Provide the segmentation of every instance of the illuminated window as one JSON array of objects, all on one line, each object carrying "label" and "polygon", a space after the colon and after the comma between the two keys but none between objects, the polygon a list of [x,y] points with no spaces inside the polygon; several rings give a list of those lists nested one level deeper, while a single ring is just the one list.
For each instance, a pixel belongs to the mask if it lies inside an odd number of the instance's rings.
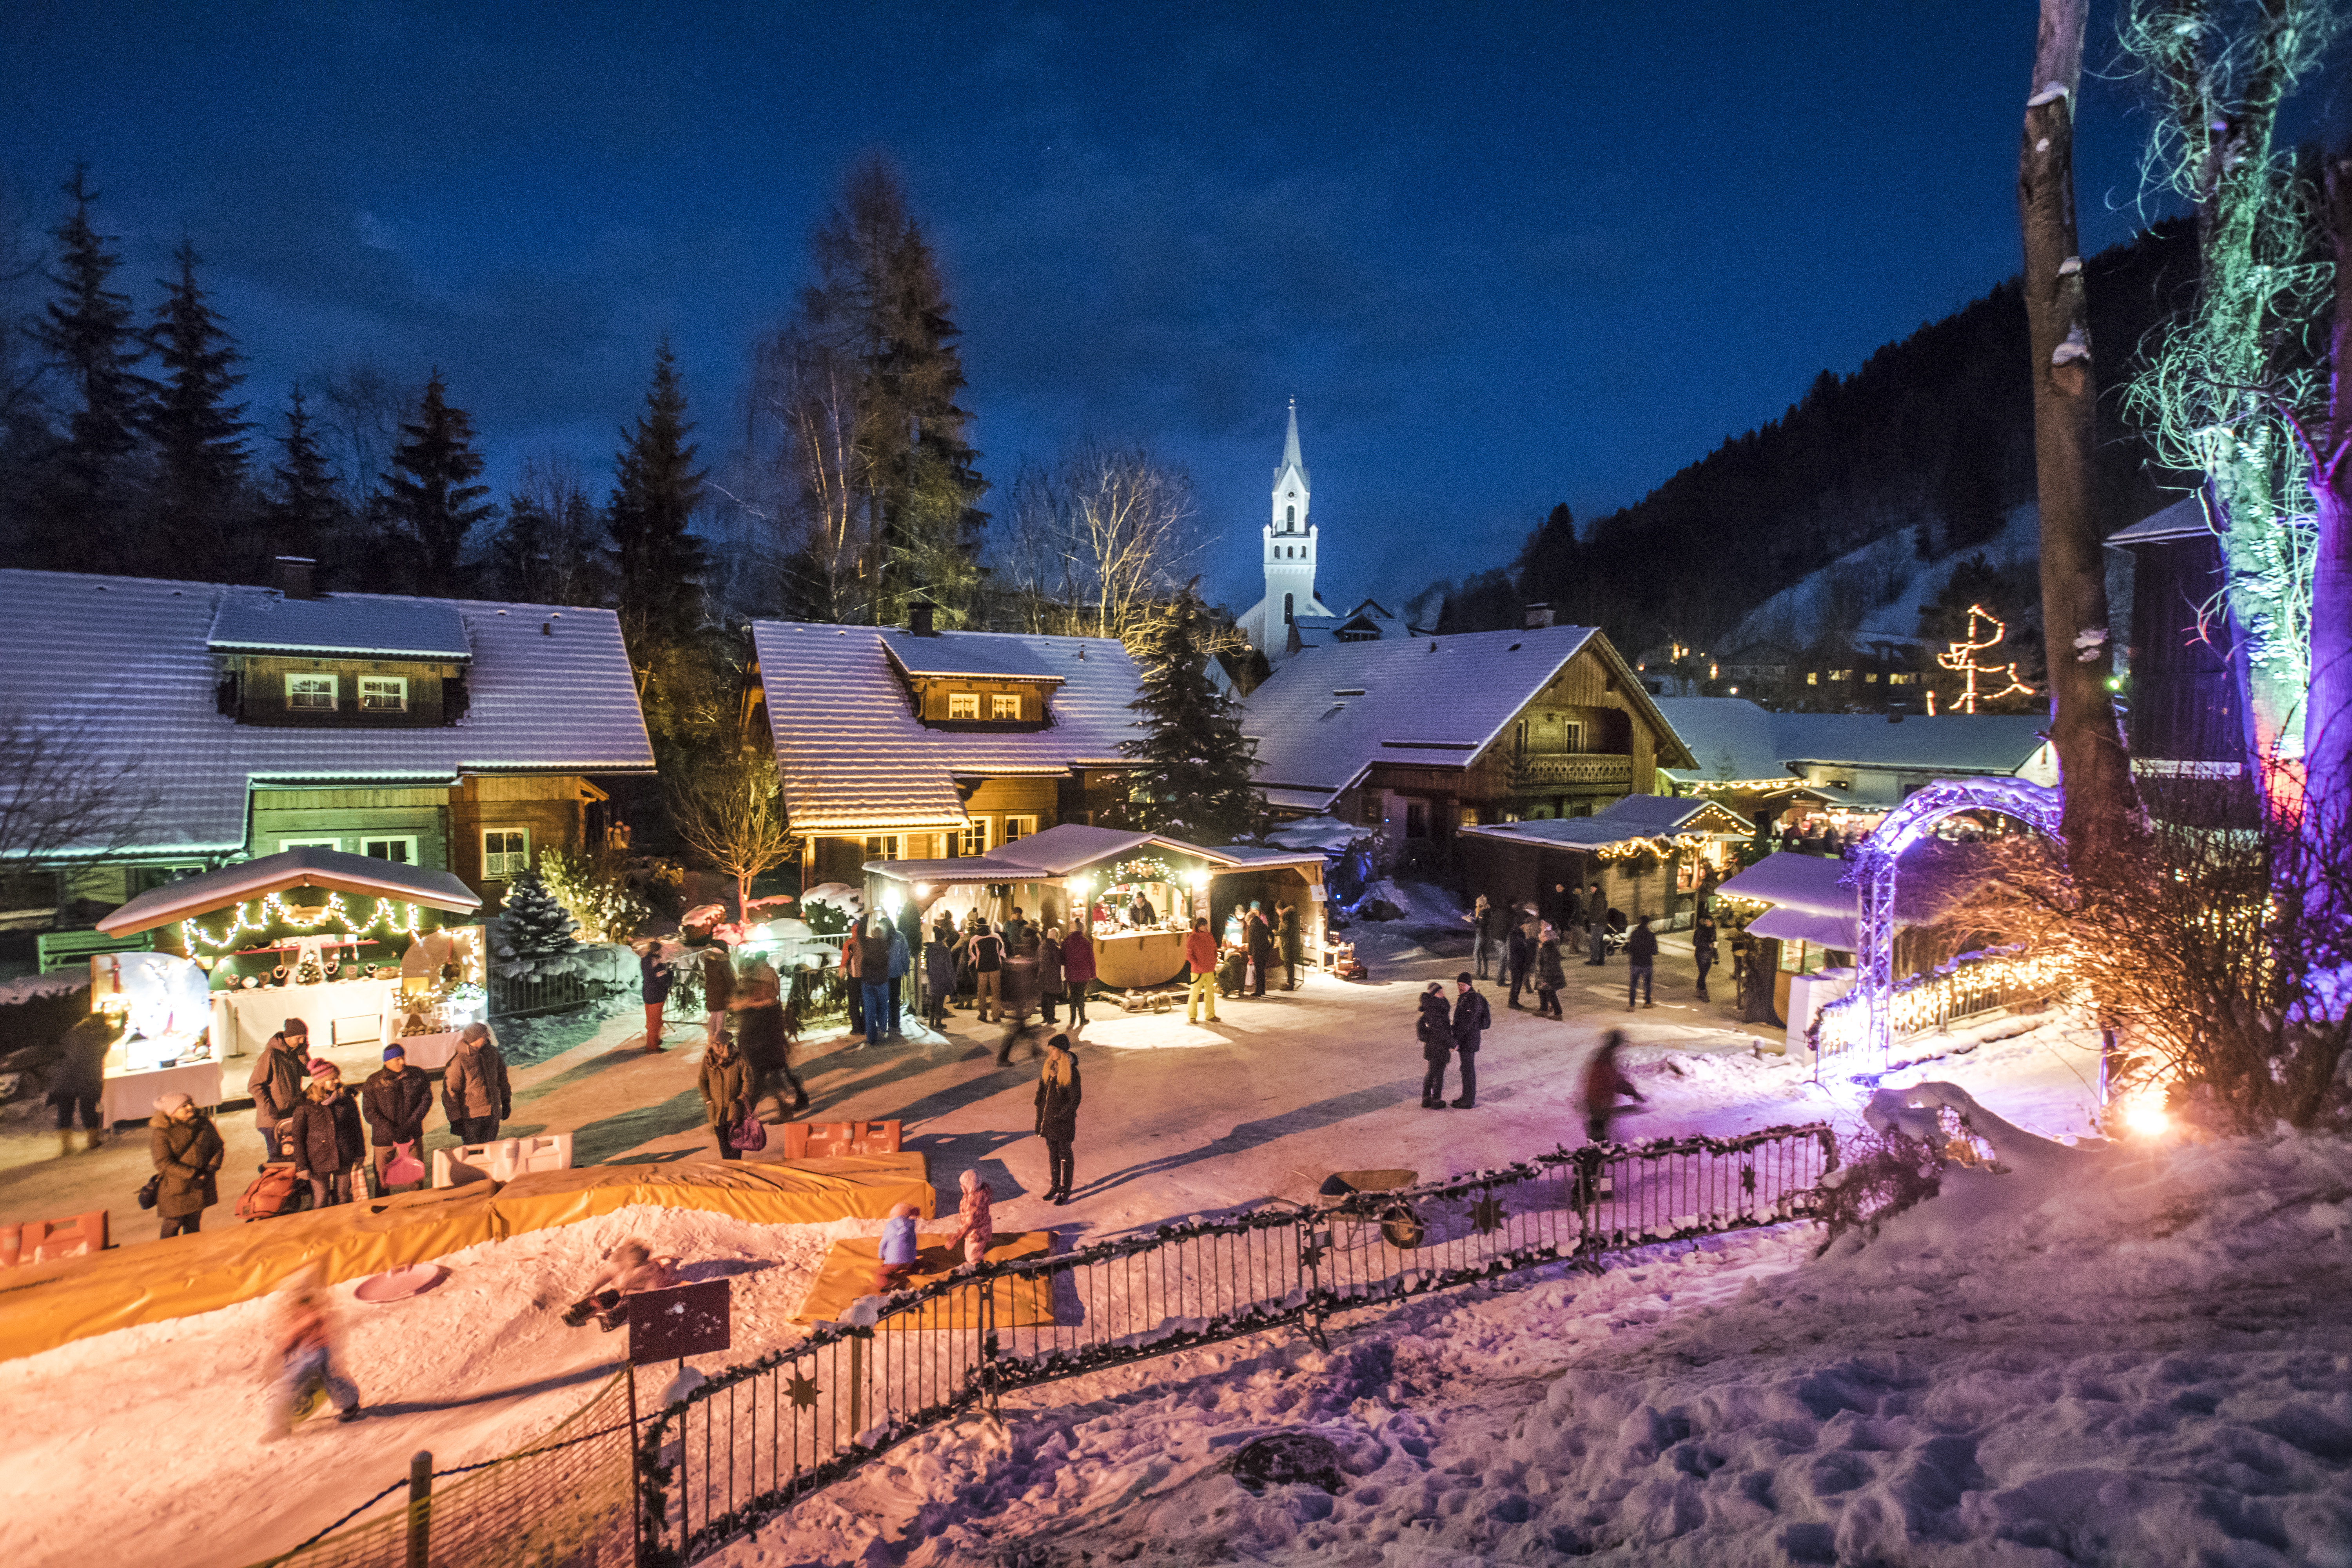
[{"label": "illuminated window", "polygon": [[1030,836],[1037,831],[1037,819],[1034,816],[1008,816],[1003,819],[1003,842],[1008,845],[1021,838]]},{"label": "illuminated window", "polygon": [[1812,686],[1819,684],[1819,671],[1808,671],[1806,677],[1806,684]]},{"label": "illuminated window", "polygon": [[985,854],[991,847],[991,822],[987,817],[973,817],[963,830],[961,839],[961,853],[965,856],[976,856]]},{"label": "illuminated window", "polygon": [[979,694],[971,692],[950,692],[949,699],[949,715],[950,719],[979,719]]},{"label": "illuminated window", "polygon": [[491,828],[483,830],[482,879],[486,881],[508,881],[521,874],[529,867],[529,832],[522,828]]},{"label": "illuminated window", "polygon": [[1891,686],[1914,684],[1916,678],[1911,672],[1890,672],[1886,678],[1887,683]]},{"label": "illuminated window", "polygon": [[1864,683],[1876,684],[1879,678],[1877,671],[1868,671],[1864,674]]},{"label": "illuminated window", "polygon": [[286,678],[288,709],[299,711],[333,711],[337,706],[338,678],[331,674],[289,674]]},{"label": "illuminated window", "polygon": [[361,853],[365,856],[404,865],[416,864],[416,839],[413,837],[363,837],[361,842]]},{"label": "illuminated window", "polygon": [[405,711],[407,708],[407,679],[398,677],[362,677],[359,681],[360,707],[364,711]]},{"label": "illuminated window", "polygon": [[1833,669],[1829,672],[1828,678],[1832,682],[1843,682],[1850,681],[1853,672],[1850,669]]},{"label": "illuminated window", "polygon": [[1001,720],[1018,720],[1021,716],[1021,700],[1017,694],[996,693],[991,696],[991,718]]},{"label": "illuminated window", "polygon": [[900,837],[894,835],[868,835],[865,840],[866,859],[894,860],[900,858]]}]

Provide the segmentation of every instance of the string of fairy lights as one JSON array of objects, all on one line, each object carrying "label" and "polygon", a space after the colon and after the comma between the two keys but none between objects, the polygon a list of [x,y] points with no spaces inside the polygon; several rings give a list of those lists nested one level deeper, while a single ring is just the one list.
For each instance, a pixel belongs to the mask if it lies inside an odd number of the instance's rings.
[{"label": "string of fairy lights", "polygon": [[[2065,969],[2057,955],[2011,952],[1996,955],[1966,954],[1897,987],[1886,999],[1893,1036],[1920,1032],[1950,1016],[1953,1005],[1966,993],[1995,989],[2019,993],[2045,992],[2058,986]],[[1866,1023],[1864,994],[1858,988],[1821,1008],[1812,1028],[1817,1050],[1830,1055],[1861,1042]]]},{"label": "string of fairy lights", "polygon": [[415,904],[375,900],[369,921],[355,919],[339,893],[331,893],[326,903],[314,910],[287,903],[275,894],[232,907],[227,928],[216,937],[194,917],[183,920],[181,926],[190,954],[202,950],[216,953],[231,951],[244,932],[261,934],[281,928],[308,932],[330,926],[355,935],[376,930],[414,938],[423,933],[422,915]]}]

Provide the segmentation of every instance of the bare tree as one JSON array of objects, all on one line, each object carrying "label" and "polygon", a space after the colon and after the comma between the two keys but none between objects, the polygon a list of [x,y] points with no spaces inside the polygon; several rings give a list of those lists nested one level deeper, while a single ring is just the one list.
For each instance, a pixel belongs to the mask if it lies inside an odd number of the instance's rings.
[{"label": "bare tree", "polygon": [[330,413],[326,425],[333,438],[336,467],[342,479],[350,512],[356,518],[366,518],[377,491],[380,475],[390,466],[393,451],[399,443],[401,425],[420,400],[424,387],[403,384],[379,363],[363,359],[308,379],[310,384],[321,386]]},{"label": "bare tree", "polygon": [[2075,213],[2072,141],[2088,0],[2043,0],[2020,146],[2019,191],[2034,415],[2044,634],[2054,713],[2051,737],[2061,760],[2065,793],[2063,826],[2071,858],[2087,868],[2127,841],[2138,811],[2128,761],[2107,683],[2112,664],[2102,543],[2093,503],[2094,413],[2096,392]]},{"label": "bare tree", "polygon": [[750,910],[752,886],[758,877],[795,855],[798,842],[788,828],[777,768],[772,757],[756,747],[730,751],[672,771],[664,781],[673,824],[690,847],[737,880],[738,914]]},{"label": "bare tree", "polygon": [[1012,525],[999,561],[1009,617],[1024,629],[1118,638],[1124,641],[1139,635],[1152,610],[1176,595],[1205,543],[1190,476],[1140,447],[1114,447],[1088,440],[1073,445],[1053,466],[1027,466],[1013,483]]},{"label": "bare tree", "polygon": [[100,858],[137,841],[162,796],[143,774],[142,759],[102,743],[100,721],[88,718],[54,721],[44,716],[13,710],[0,713],[0,867],[38,865],[68,858],[78,860]]}]

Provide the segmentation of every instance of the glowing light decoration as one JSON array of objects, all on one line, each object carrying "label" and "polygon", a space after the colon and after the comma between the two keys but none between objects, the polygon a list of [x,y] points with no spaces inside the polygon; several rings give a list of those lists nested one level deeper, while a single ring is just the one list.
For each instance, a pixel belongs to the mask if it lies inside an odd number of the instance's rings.
[{"label": "glowing light decoration", "polygon": [[1661,860],[1668,858],[1678,853],[1696,853],[1705,848],[1712,840],[1706,835],[1682,835],[1667,837],[1629,838],[1596,847],[1593,851],[1597,858],[1606,861],[1632,859],[1646,853]]},{"label": "glowing light decoration", "polygon": [[[250,912],[257,907],[249,902],[233,906],[227,929],[217,938],[205,929],[194,917],[181,921],[185,946],[193,955],[202,947],[215,952],[228,952],[244,932],[262,933],[279,926],[308,931],[332,925],[353,935],[378,929],[415,938],[423,930],[418,907],[405,903],[393,905],[387,900],[376,900],[371,920],[361,921],[352,917],[338,891],[314,914],[302,913],[273,893],[259,900],[258,914]],[[402,911],[397,915],[386,913],[392,908]]]},{"label": "glowing light decoration", "polygon": [[[1939,667],[1963,675],[1963,691],[1955,706],[1960,711],[1974,715],[1979,701],[1990,702],[2014,695],[2033,696],[2034,689],[2018,677],[2016,662],[2002,665],[1978,665],[1975,655],[1999,647],[2005,639],[2006,625],[1980,605],[1972,604],[1969,608],[1967,638],[1948,644],[1948,651],[1936,657]],[[2008,684],[1998,691],[1979,692],[1977,680],[1979,675],[2005,677]],[[1978,626],[1979,619],[1991,624],[1991,637],[1980,640]]]},{"label": "glowing light decoration", "polygon": [[[2021,948],[1964,954],[1927,974],[1910,977],[1896,987],[1889,1000],[1890,1034],[1899,1037],[1923,1031],[1952,1016],[1954,1002],[1990,989],[2022,994],[2046,994],[2059,985],[2065,970],[2054,954],[2029,954]],[[1821,1055],[1835,1054],[1860,1042],[1859,1031],[1865,1018],[1859,989],[1827,1004],[1817,1013],[1809,1037],[1812,1048]]]},{"label": "glowing light decoration", "polygon": [[1947,817],[1969,811],[1990,810],[2015,818],[2054,838],[2059,833],[2063,801],[2060,790],[2015,778],[1988,778],[1938,781],[1916,792],[1893,811],[1864,839],[1843,879],[1861,893],[1859,973],[1854,994],[1859,1026],[1854,1037],[1885,1059],[1892,1046],[1897,988],[1893,972],[1896,868],[1901,855]]}]

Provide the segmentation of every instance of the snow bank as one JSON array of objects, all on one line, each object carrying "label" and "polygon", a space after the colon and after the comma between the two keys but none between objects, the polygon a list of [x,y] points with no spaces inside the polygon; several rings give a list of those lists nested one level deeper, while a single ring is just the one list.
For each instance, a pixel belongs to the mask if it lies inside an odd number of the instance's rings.
[{"label": "snow bank", "polygon": [[1276,826],[1264,835],[1264,841],[1270,846],[1297,852],[1317,850],[1332,854],[1368,836],[1370,829],[1325,815],[1303,818]]}]

